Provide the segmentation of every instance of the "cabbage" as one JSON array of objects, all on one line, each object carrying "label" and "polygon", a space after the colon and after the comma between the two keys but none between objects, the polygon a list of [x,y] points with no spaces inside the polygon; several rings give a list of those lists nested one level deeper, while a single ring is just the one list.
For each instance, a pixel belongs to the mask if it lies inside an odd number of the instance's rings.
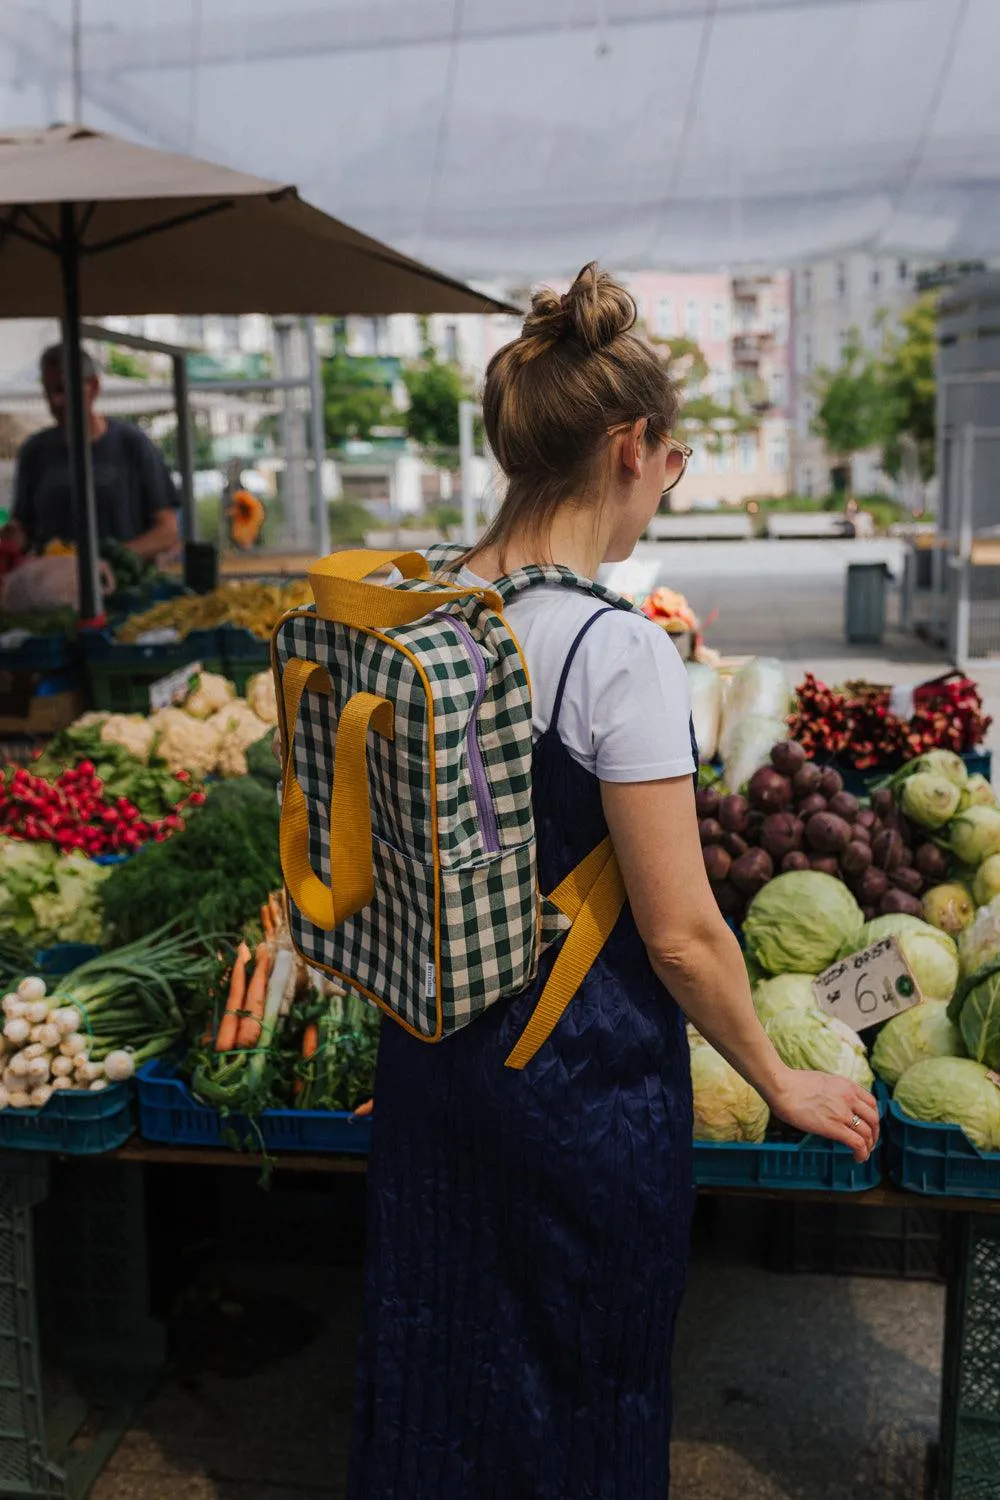
[{"label": "cabbage", "polygon": [[864,926],[858,940],[852,948],[844,947],[841,957],[867,947],[886,937],[894,937],[913,973],[924,1000],[950,1001],[955,992],[959,979],[959,962],[957,945],[949,935],[919,918],[904,914],[889,914],[874,919]]},{"label": "cabbage", "polygon": [[698,662],[686,662],[691,698],[693,727],[702,764],[713,761],[717,753],[721,721],[723,693],[722,678],[711,668]]},{"label": "cabbage", "polygon": [[763,981],[754,988],[753,999],[758,1018],[765,1027],[768,1022],[780,1013],[787,1010],[801,1011],[815,1009],[816,1003],[812,987],[813,975],[788,974]]},{"label": "cabbage", "polygon": [[791,696],[788,681],[781,662],[772,658],[753,658],[736,672],[726,693],[722,716],[720,751],[724,760],[728,758],[733,735],[742,723],[750,717],[781,721],[782,731],[772,739],[772,745],[787,735],[786,720],[791,706]]},{"label": "cabbage", "polygon": [[966,888],[957,882],[951,882],[932,887],[924,894],[922,904],[924,921],[956,938],[972,920],[975,914],[975,906]]},{"label": "cabbage", "polygon": [[966,1053],[959,1029],[948,1019],[946,1003],[938,1000],[927,1000],[890,1019],[881,1029],[872,1050],[871,1061],[875,1071],[888,1085],[893,1086],[912,1065],[928,1057],[964,1057]]},{"label": "cabbage", "polygon": [[1000,852],[1000,809],[995,807],[974,805],[954,817],[949,827],[948,834],[951,850],[960,863],[977,869],[990,855]]},{"label": "cabbage", "polygon": [[902,788],[901,805],[905,815],[921,827],[936,831],[948,823],[958,809],[961,795],[958,787],[945,777],[928,772],[921,772],[907,779]]},{"label": "cabbage", "polygon": [[784,720],[752,716],[738,724],[723,751],[724,766],[723,777],[726,788],[732,792],[738,792],[746,785],[756,770],[770,762],[770,754],[775,744],[787,739],[788,731]]},{"label": "cabbage", "polygon": [[977,906],[983,907],[988,905],[994,897],[1000,895],[1000,853],[988,857],[979,868],[973,882],[973,895]]},{"label": "cabbage", "polygon": [[966,786],[963,791],[960,807],[963,812],[966,807],[979,805],[996,807],[998,803],[997,795],[992,786],[985,776],[977,773],[969,777]]},{"label": "cabbage", "polygon": [[894,1090],[894,1099],[905,1113],[915,1119],[931,1123],[942,1122],[959,1125],[975,1146],[984,1151],[1000,1151],[1000,1088],[990,1081],[987,1068],[974,1060],[937,1057],[918,1062],[905,1072]]},{"label": "cabbage", "polygon": [[940,749],[927,752],[908,764],[903,772],[894,780],[898,781],[913,775],[931,774],[945,778],[962,791],[967,787],[969,780],[966,766],[961,756],[952,751]]},{"label": "cabbage", "polygon": [[750,955],[771,975],[793,973],[813,975],[820,973],[844,950],[853,951],[858,947],[857,938],[863,925],[861,909],[845,885],[834,877],[815,871],[794,871],[780,875],[764,886],[751,903],[744,924],[744,935]]},{"label": "cabbage", "polygon": [[691,1055],[691,1069],[694,1105],[694,1139],[722,1142],[759,1142],[763,1140],[769,1123],[769,1109],[765,1102],[722,1056],[705,1042],[694,1048]]},{"label": "cabbage", "polygon": [[964,989],[959,1020],[959,1025],[964,1042],[970,1056],[994,1070],[1000,1070],[1000,961],[980,971]]},{"label": "cabbage", "polygon": [[959,936],[958,944],[962,980],[969,980],[982,969],[1000,960],[1000,897],[995,897],[989,904],[978,911],[974,919]]},{"label": "cabbage", "polygon": [[783,1062],[791,1068],[815,1070],[848,1078],[862,1087],[870,1088],[874,1080],[864,1045],[860,1038],[843,1023],[815,1009],[811,1011],[787,1009],[777,1014],[764,1028]]}]

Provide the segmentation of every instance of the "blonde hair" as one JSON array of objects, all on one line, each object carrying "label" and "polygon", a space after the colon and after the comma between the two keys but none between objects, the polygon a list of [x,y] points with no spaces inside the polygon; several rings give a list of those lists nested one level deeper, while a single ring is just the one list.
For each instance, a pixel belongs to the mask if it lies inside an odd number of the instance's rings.
[{"label": "blonde hair", "polygon": [[638,315],[632,296],[593,262],[584,267],[564,296],[545,288],[535,295],[520,336],[497,352],[488,365],[483,396],[484,425],[489,444],[508,483],[502,506],[478,547],[496,547],[501,558],[514,533],[540,539],[557,510],[568,501],[592,495],[603,498],[609,427],[647,418],[646,441],[650,448],[669,434],[679,407],[678,394],[651,348],[632,331]]}]

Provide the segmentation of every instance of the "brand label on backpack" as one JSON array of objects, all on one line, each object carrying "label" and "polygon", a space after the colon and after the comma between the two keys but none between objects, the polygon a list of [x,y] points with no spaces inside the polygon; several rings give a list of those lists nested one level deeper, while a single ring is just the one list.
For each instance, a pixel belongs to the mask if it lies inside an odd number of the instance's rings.
[{"label": "brand label on backpack", "polygon": [[436,1000],[436,966],[431,960],[426,964],[425,979],[425,998],[430,1001]]}]

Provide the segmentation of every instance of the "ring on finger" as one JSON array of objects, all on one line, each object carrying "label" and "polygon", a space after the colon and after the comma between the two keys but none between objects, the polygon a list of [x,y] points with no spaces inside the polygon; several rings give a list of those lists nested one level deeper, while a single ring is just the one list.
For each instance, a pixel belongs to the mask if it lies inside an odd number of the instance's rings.
[{"label": "ring on finger", "polygon": [[851,1115],[850,1126],[851,1128],[857,1130],[863,1123],[862,1119],[856,1112]]}]

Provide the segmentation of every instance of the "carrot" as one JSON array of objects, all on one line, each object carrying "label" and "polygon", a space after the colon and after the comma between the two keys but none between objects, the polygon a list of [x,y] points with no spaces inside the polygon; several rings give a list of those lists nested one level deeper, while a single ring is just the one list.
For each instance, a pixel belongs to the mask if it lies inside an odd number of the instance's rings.
[{"label": "carrot", "polygon": [[[303,1034],[302,1051],[302,1060],[310,1060],[315,1054],[319,1044],[319,1036],[318,1025],[314,1022],[309,1022],[306,1027]],[[294,1092],[296,1097],[300,1095],[305,1085],[301,1077],[295,1081]]]},{"label": "carrot", "polygon": [[244,1014],[240,1017],[236,1038],[237,1048],[252,1048],[257,1046],[261,1035],[261,1022],[264,1012],[268,976],[270,967],[270,957],[266,942],[261,942],[256,950],[254,971],[247,989],[243,1008]]},{"label": "carrot", "polygon": [[219,1028],[214,1050],[219,1053],[229,1051],[235,1046],[239,1020],[239,1011],[242,1009],[247,988],[247,965],[251,956],[250,951],[245,943],[241,943],[234,962],[225,1009]]},{"label": "carrot", "polygon": [[271,940],[274,935],[274,928],[272,912],[269,903],[264,903],[260,909],[260,915],[262,928],[265,939]]},{"label": "carrot", "polygon": [[364,1118],[372,1116],[374,1100],[370,1099],[360,1105],[353,1112],[354,1118]]}]

